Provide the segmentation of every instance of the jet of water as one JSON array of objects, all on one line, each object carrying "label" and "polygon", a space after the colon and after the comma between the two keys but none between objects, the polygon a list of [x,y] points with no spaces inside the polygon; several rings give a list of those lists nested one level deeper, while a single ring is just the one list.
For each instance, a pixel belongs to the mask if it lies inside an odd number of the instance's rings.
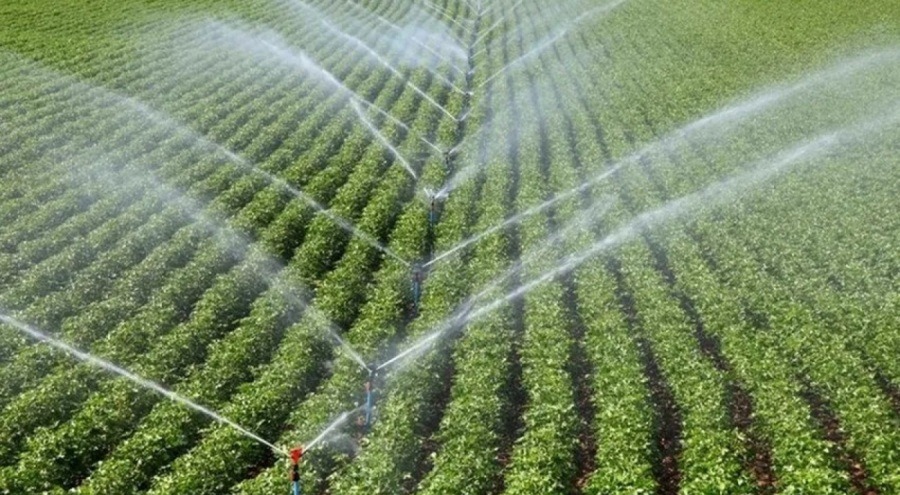
[{"label": "jet of water", "polygon": [[356,350],[352,347],[343,339],[339,335],[333,328],[329,327],[328,332],[329,336],[335,340],[350,357],[362,367],[365,371],[371,371],[371,369]]},{"label": "jet of water", "polygon": [[397,77],[401,78],[407,86],[439,110],[445,115],[454,121],[458,120],[453,114],[421,89],[390,64],[390,63],[369,47],[361,40],[334,27],[326,21],[322,21],[323,25],[335,34],[344,38],[355,44],[364,50]]},{"label": "jet of water", "polygon": [[406,349],[392,358],[386,361],[377,367],[375,371],[380,371],[387,368],[392,367],[396,369],[401,369],[427,351],[433,343],[455,326],[458,322],[462,320],[466,314],[471,308],[471,301],[466,301],[453,316],[445,320],[435,329],[424,336],[411,345]]},{"label": "jet of water", "polygon": [[482,300],[535,260],[543,260],[561,241],[570,237],[573,232],[583,232],[588,230],[590,224],[603,218],[616,202],[612,199],[603,198],[582,211],[573,219],[543,242],[541,246],[529,252],[525,257],[521,258],[511,267],[507,271],[486,284],[484,288],[469,299],[474,303]]},{"label": "jet of water", "polygon": [[770,160],[763,160],[752,166],[751,170],[713,184],[701,191],[673,200],[640,215],[583,251],[567,256],[559,265],[501,297],[478,308],[465,316],[464,323],[468,323],[486,315],[580,265],[600,253],[631,240],[641,232],[655,228],[701,209],[720,204],[756,187],[793,166],[821,156],[842,144],[874,134],[879,130],[900,120],[900,105],[888,114],[858,125],[827,133],[787,150]]},{"label": "jet of water", "polygon": [[[466,301],[454,314],[417,342],[390,360],[379,366],[379,370],[389,366],[404,367],[423,354],[440,338],[451,330],[475,322],[542,285],[572,270],[597,255],[632,239],[642,232],[676,220],[701,209],[720,204],[758,186],[799,163],[811,160],[833,150],[839,145],[871,135],[877,135],[879,130],[900,121],[900,104],[890,112],[877,118],[833,132],[825,133],[812,140],[800,144],[783,152],[771,159],[758,162],[747,171],[709,186],[701,191],[679,198],[639,215],[634,219],[584,250],[567,256],[555,267],[498,298],[477,306],[478,301],[501,285],[500,281],[508,279],[511,274],[521,269],[524,264],[520,262],[477,294]],[[541,256],[542,248],[533,256]],[[576,222],[583,222],[584,218],[576,218]]]},{"label": "jet of water", "polygon": [[745,119],[804,91],[887,64],[894,64],[900,62],[900,46],[876,52],[856,56],[806,76],[793,84],[770,87],[712,114],[699,119],[670,134],[664,143],[702,130],[711,129],[720,132],[727,129],[726,125]]},{"label": "jet of water", "polygon": [[[466,239],[436,256],[423,266],[427,267],[436,263],[471,245],[476,243],[489,236],[521,222],[525,219],[533,215],[543,211],[565,198],[556,196],[511,217],[501,223],[489,228],[482,232]],[[569,192],[567,197],[575,196],[576,192]],[[611,203],[606,200],[605,204]]]},{"label": "jet of water", "polygon": [[[404,79],[406,78],[389,62],[371,47],[359,38],[348,34],[345,30],[341,30],[331,22],[323,18],[322,22],[323,26],[331,32],[349,40],[362,49],[395,75]],[[446,60],[446,57],[436,52],[418,39],[422,33],[418,31],[413,31],[409,28],[401,28],[397,26],[389,21],[385,21],[390,26],[399,30],[401,37],[393,40],[395,47],[400,50],[401,55],[409,53],[408,46],[410,41],[426,49],[440,58]],[[427,68],[431,74],[449,88],[461,94],[466,94],[466,92],[453,83],[453,82],[431,67],[421,63],[422,61],[418,59],[413,59],[414,63]],[[424,32],[425,37],[434,37],[433,33]],[[376,19],[384,19],[380,17]]]},{"label": "jet of water", "polygon": [[431,3],[426,0],[423,4],[424,5],[439,15],[443,17],[453,24],[466,32],[467,35],[470,31],[470,28],[465,26],[458,21],[450,15],[443,9]]},{"label": "jet of water", "polygon": [[[359,103],[387,117],[393,122],[409,130],[409,127],[372,102],[364,98],[349,88],[330,72],[322,67],[303,52],[296,52],[273,37],[255,37],[244,31],[225,25],[216,23],[215,26],[227,32],[229,40],[239,44],[239,48],[274,56],[278,61],[298,67],[316,77],[321,81],[345,95],[350,101]],[[366,127],[372,132],[374,126],[357,111],[355,113]],[[436,151],[440,149],[434,144],[420,136],[423,141]],[[387,141],[376,132],[380,144],[387,144]],[[388,150],[396,156],[396,151],[391,145]]]},{"label": "jet of water", "polygon": [[310,196],[295,188],[283,180],[261,169],[255,168],[256,172],[264,176],[269,180],[283,188],[295,197],[305,202],[319,213],[327,218],[340,228],[344,230],[369,245],[406,266],[411,265],[408,261],[367,233],[359,229],[350,222],[342,217],[327,209]]},{"label": "jet of water", "polygon": [[318,436],[308,443],[304,445],[304,450],[307,452],[316,446],[328,437],[335,430],[344,424],[348,419],[361,410],[365,406],[362,406],[350,411],[345,412],[340,415],[319,434]]},{"label": "jet of water", "polygon": [[[458,44],[452,34],[433,29],[429,26],[409,25],[402,27],[378,14],[362,7],[354,2],[347,0],[348,4],[366,15],[371,16],[377,21],[397,32],[399,36],[395,37],[395,44],[410,41],[441,59],[458,72],[464,74],[463,70],[456,63],[465,63],[467,59],[466,51]],[[425,43],[419,39],[423,30],[426,32],[424,38],[431,43]],[[437,46],[442,51],[448,52],[449,56],[437,51],[433,46]]]},{"label": "jet of water", "polygon": [[430,349],[437,340],[455,329],[461,328],[466,322],[470,321],[469,313],[476,303],[486,296],[492,293],[531,261],[542,258],[561,240],[566,238],[574,231],[583,231],[587,223],[603,217],[613,204],[611,200],[603,199],[584,211],[562,229],[545,241],[542,246],[517,263],[503,274],[490,282],[477,294],[467,299],[451,317],[446,319],[430,332],[412,344],[402,352],[379,366],[377,370],[392,367],[394,372],[400,371]]},{"label": "jet of water", "polygon": [[[386,112],[380,108],[364,100],[354,98],[352,101],[365,105],[386,118],[396,125],[402,128],[409,133],[415,134],[409,126],[392,115]],[[443,155],[443,150],[435,144],[424,137],[420,135],[417,135],[418,139],[429,147],[433,151],[439,155]]]},{"label": "jet of water", "polygon": [[[605,181],[625,167],[638,163],[643,159],[658,151],[668,149],[685,140],[703,132],[706,138],[721,134],[733,128],[736,124],[773,107],[804,91],[850,76],[900,60],[900,48],[893,48],[855,57],[847,61],[843,61],[806,77],[797,82],[787,86],[777,86],[763,90],[743,100],[725,107],[685,125],[650,143],[622,159],[604,171],[572,189],[564,191],[549,199],[538,208],[544,209],[578,194]],[[447,194],[475,175],[480,168],[480,164],[473,164],[460,170],[440,191]]]},{"label": "jet of water", "polygon": [[524,0],[519,0],[510,8],[505,11],[504,15],[500,16],[499,19],[486,29],[487,30],[482,31],[478,37],[470,46],[474,48],[477,44],[485,39],[488,34],[498,27],[507,20],[508,16],[510,15],[522,4]]},{"label": "jet of water", "polygon": [[360,107],[356,100],[351,100],[351,106],[357,114],[359,118],[365,126],[373,135],[400,163],[407,172],[414,180],[418,180],[418,176],[413,168],[403,156],[368,119]]},{"label": "jet of water", "polygon": [[[551,35],[526,53],[510,62],[485,80],[479,86],[479,88],[487,84],[493,79],[533,58],[541,53],[551,46],[582,22],[596,15],[609,13],[627,0],[617,0],[607,4],[598,6],[583,13],[557,30],[556,33]],[[475,54],[477,55],[488,48],[486,47]]]},{"label": "jet of water", "polygon": [[44,333],[25,323],[4,314],[0,313],[0,322],[12,327],[36,340],[43,342],[93,366],[100,368],[123,377],[142,387],[146,388],[230,427],[245,436],[271,449],[276,453],[287,456],[289,455],[286,451],[231,420],[164,387],[112,363],[80,350],[62,341],[56,339]]},{"label": "jet of water", "polygon": [[568,32],[568,27],[559,30],[555,33],[524,54],[510,62],[481,82],[478,87],[478,89],[488,84],[496,78],[535,57],[551,46]]}]

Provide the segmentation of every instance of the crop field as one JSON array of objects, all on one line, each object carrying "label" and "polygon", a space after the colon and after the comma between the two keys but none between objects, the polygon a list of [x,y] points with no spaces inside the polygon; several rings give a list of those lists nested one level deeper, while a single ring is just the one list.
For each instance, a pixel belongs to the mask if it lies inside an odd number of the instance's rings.
[{"label": "crop field", "polygon": [[558,0],[5,0],[0,3],[0,494],[582,494],[900,494],[900,9],[895,0]]}]

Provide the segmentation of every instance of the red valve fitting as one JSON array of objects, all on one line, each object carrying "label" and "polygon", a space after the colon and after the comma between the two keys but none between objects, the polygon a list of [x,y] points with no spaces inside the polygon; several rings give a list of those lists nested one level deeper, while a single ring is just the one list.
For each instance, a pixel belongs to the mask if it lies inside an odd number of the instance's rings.
[{"label": "red valve fitting", "polygon": [[290,455],[293,465],[297,465],[301,459],[304,453],[302,446],[298,446],[290,451]]}]

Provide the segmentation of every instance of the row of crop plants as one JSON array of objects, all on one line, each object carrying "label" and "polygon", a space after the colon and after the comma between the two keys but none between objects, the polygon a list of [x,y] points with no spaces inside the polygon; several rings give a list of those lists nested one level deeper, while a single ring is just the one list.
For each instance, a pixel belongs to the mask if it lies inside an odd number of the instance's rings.
[{"label": "row of crop plants", "polygon": [[[588,261],[571,272],[567,296],[572,298],[583,334],[573,345],[582,347],[586,369],[574,369],[572,374],[584,373],[585,390],[579,400],[591,404],[580,420],[589,424],[580,426],[587,438],[579,438],[579,442],[593,441],[594,445],[569,446],[570,452],[581,448],[578,479],[560,478],[561,490],[567,490],[565,483],[573,483],[587,493],[615,493],[658,489],[654,474],[657,458],[654,454],[654,414],[640,349],[635,342],[632,315],[623,307],[622,294],[612,273],[608,269],[608,257]],[[553,104],[562,111],[549,117],[552,163],[571,162],[575,167],[576,178],[571,170],[556,181],[555,193],[559,193],[607,172],[612,154],[616,151],[613,130],[620,125],[618,115],[612,111],[613,121],[599,117],[610,111],[609,95],[596,89],[611,83],[601,47],[594,47],[585,41],[584,28],[567,35],[539,57],[543,74],[557,74],[543,91],[553,96]],[[617,189],[604,181],[581,192],[574,219],[571,199],[558,209],[557,228],[582,222],[580,227],[567,234],[560,248],[565,254],[580,252],[610,233],[614,227],[603,205],[616,196]],[[566,78],[558,74],[559,67],[565,67]],[[592,64],[600,65],[595,73]]]},{"label": "row of crop plants", "polygon": [[[735,435],[726,422],[725,389],[722,377],[718,376],[711,365],[702,359],[683,315],[664,289],[652,281],[653,272],[645,269],[642,276],[624,278],[630,284],[632,308],[622,307],[622,291],[604,270],[600,262],[575,271],[575,281],[588,280],[589,285],[578,283],[579,302],[588,332],[585,344],[595,369],[594,384],[598,446],[595,471],[586,485],[587,491],[602,492],[651,487],[660,479],[651,477],[652,463],[660,462],[660,453],[653,453],[650,446],[652,414],[648,407],[648,392],[642,382],[640,361],[648,359],[646,345],[659,364],[664,382],[668,383],[680,408],[683,423],[682,438],[685,445],[678,459],[683,486],[715,491],[725,485],[740,486],[743,482],[735,452]],[[584,136],[576,142],[593,139],[593,145],[579,151],[588,167],[586,178],[603,171],[603,160],[610,158],[605,139],[611,121],[599,123],[575,110],[573,119],[578,121],[576,132]],[[625,258],[621,264],[623,270],[640,273],[640,259]],[[594,188],[592,202],[604,194],[615,194],[619,188]],[[574,84],[568,91],[577,104],[583,93]],[[610,309],[612,314],[588,307],[587,300]],[[730,452],[729,461],[720,465],[718,456],[723,452]],[[589,291],[595,285],[608,288],[601,292]],[[618,221],[628,218],[628,213],[620,211]],[[635,311],[637,316],[628,316],[627,311]],[[628,464],[632,469],[624,470],[622,464]],[[581,240],[582,248],[589,242]],[[608,443],[603,439],[618,439]],[[617,381],[609,381],[613,374]]]},{"label": "row of crop plants", "polygon": [[[550,280],[522,297],[523,333],[520,352],[522,372],[521,383],[526,399],[522,406],[521,429],[510,453],[511,461],[504,474],[504,493],[565,492],[575,485],[576,474],[581,467],[575,460],[579,439],[579,415],[573,374],[583,372],[573,360],[576,346],[575,331],[580,323],[570,309],[569,279]],[[541,203],[555,193],[576,185],[577,177],[571,160],[562,147],[565,143],[560,126],[562,115],[551,101],[552,93],[541,89],[552,86],[542,79],[550,74],[543,70],[542,54],[538,53],[526,66],[515,70],[508,78],[526,83],[519,86],[523,99],[518,111],[522,136],[518,157],[520,186],[517,201],[518,210],[522,211]],[[532,280],[554,266],[564,251],[563,244],[547,241],[572,218],[577,205],[576,198],[524,219],[520,227],[521,258],[529,261],[522,271],[520,284]],[[536,4],[523,4],[512,16],[519,30],[517,40],[520,52],[525,53],[549,34],[549,27],[537,19]]]},{"label": "row of crop plants", "polygon": [[[741,298],[755,300],[751,305],[751,313],[768,314],[775,312],[768,318],[775,319],[789,318],[790,325],[785,325],[785,341],[780,341],[777,347],[783,349],[787,346],[788,352],[781,350],[784,360],[794,363],[804,363],[802,356],[812,361],[812,354],[796,354],[800,348],[793,346],[803,342],[802,333],[795,334],[786,329],[808,325],[815,325],[819,319],[813,314],[820,314],[824,307],[814,303],[810,308],[814,313],[806,314],[801,310],[796,309],[795,303],[789,302],[797,298],[786,292],[780,292],[770,289],[764,290],[761,286],[755,289],[746,289],[747,295]],[[660,167],[649,172],[657,175],[656,184],[657,189],[681,194],[692,191],[701,177],[705,175],[713,179],[732,169],[734,160],[726,160],[704,156],[697,162],[709,164],[705,170],[688,161],[687,167],[683,162],[674,167]],[[890,465],[882,457],[886,451],[884,442],[891,443],[880,432],[881,426],[868,426],[881,421],[861,421],[857,408],[865,408],[870,418],[879,417],[883,419],[890,416],[886,408],[886,404],[873,397],[873,402],[866,406],[849,402],[842,403],[847,415],[846,421],[855,426],[862,438],[856,440],[869,449],[858,448],[863,452],[867,451],[878,460],[877,467]],[[804,119],[803,124],[787,129],[781,128],[779,136],[775,139],[768,137],[765,129],[756,129],[754,134],[745,133],[746,146],[752,146],[753,142],[764,143],[764,150],[775,150],[824,127],[834,120],[832,115],[855,101],[852,93],[839,105],[834,107],[832,112],[826,112]],[[829,390],[836,390],[835,394],[840,398],[840,392],[849,394],[852,389],[856,395],[879,394],[878,388],[872,380],[854,381],[828,373],[820,361],[815,371],[821,379],[812,382]],[[763,239],[754,233],[762,231],[773,232],[785,230],[797,232],[794,228],[781,230],[778,225],[785,225],[783,217],[775,212],[783,206],[779,204],[767,211],[767,215],[756,216],[771,223],[762,223],[756,228],[739,226],[740,231],[753,234],[749,237],[757,241]],[[785,250],[789,247],[770,244],[766,236],[762,251],[753,257],[758,267],[770,267],[789,256]],[[843,356],[844,369],[855,369],[861,375],[866,375],[866,367],[855,357],[839,350],[840,332],[837,340],[820,344],[829,350],[821,354]],[[797,239],[793,246],[795,260],[800,261],[807,257],[803,252],[811,246],[808,241]],[[799,283],[811,274],[803,268],[794,272],[792,277],[787,277],[783,282]],[[803,190],[806,184],[804,179],[791,182],[791,186],[781,186],[786,189],[795,190]],[[710,243],[708,249],[714,249],[722,235],[709,233]],[[878,469],[879,475],[891,479],[890,470],[882,467]],[[759,280],[759,276],[744,272],[748,280]],[[793,380],[803,382],[804,376],[796,375]],[[794,392],[805,393],[803,386]],[[805,347],[809,352],[816,347]],[[784,119],[783,113],[775,119]],[[851,111],[843,115],[851,115],[855,112]],[[851,435],[849,440],[852,444],[854,439]],[[866,394],[859,393],[859,390],[865,390]],[[745,217],[741,215],[741,225]],[[801,369],[806,369],[806,365],[801,365]],[[704,149],[702,155],[708,155]],[[777,304],[768,297],[778,301]],[[798,387],[803,383],[793,385]]]},{"label": "row of crop plants", "polygon": [[[891,242],[890,210],[893,197],[888,182],[881,179],[888,168],[889,154],[877,147],[869,147],[865,153],[853,155],[852,161],[861,165],[854,168],[853,175],[838,167],[816,172],[815,182],[808,185],[800,183],[806,177],[788,177],[792,200],[804,207],[783,211],[777,224],[769,219],[781,206],[780,202],[757,203],[744,220],[750,230],[768,229],[771,234],[771,243],[753,243],[751,247],[755,259],[767,259],[768,274],[790,284],[799,301],[815,309],[815,316],[825,327],[837,331],[850,349],[860,353],[876,373],[883,373],[893,384],[900,383],[900,370],[892,352],[898,348],[897,333],[892,330],[893,268],[896,256],[882,248]],[[827,191],[830,201],[823,201],[822,191]]]},{"label": "row of crop plants", "polygon": [[[834,466],[830,446],[815,430],[810,409],[801,396],[801,387],[796,378],[796,369],[777,352],[777,343],[771,338],[761,338],[757,335],[760,331],[746,312],[745,301],[749,294],[733,290],[722,284],[717,274],[706,265],[702,251],[705,247],[697,246],[691,238],[682,235],[666,243],[673,269],[678,275],[679,285],[695,301],[709,331],[720,340],[723,353],[732,365],[736,376],[747,388],[752,398],[754,417],[754,428],[771,449],[773,468],[779,486],[783,489],[807,490],[819,493],[840,492],[848,489],[843,474]],[[726,259],[716,256],[718,262],[726,263]]]},{"label": "row of crop plants", "polygon": [[[561,298],[563,306],[574,304],[576,315],[569,312],[549,318],[569,318],[557,335],[572,335],[567,346],[556,347],[558,355],[573,359],[580,351],[584,360],[573,363],[586,369],[568,367],[569,377],[559,376],[555,394],[545,411],[543,431],[555,433],[555,437],[526,434],[532,438],[519,447],[531,460],[531,470],[519,472],[518,485],[511,488],[525,491],[538,486],[545,490],[568,491],[574,485],[591,494],[654,489],[653,414],[640,354],[617,292],[616,281],[608,271],[604,260],[591,260],[568,275]],[[547,123],[549,166],[553,194],[562,193],[606,171],[611,154],[608,142],[613,123],[618,124],[619,116],[613,112],[614,121],[597,122],[597,113],[609,111],[608,95],[595,92],[594,86],[608,84],[611,79],[605,66],[579,68],[584,64],[594,64],[603,59],[602,51],[585,44],[583,28],[568,34],[534,60],[540,75],[550,78],[544,83],[535,85]],[[596,240],[590,231],[604,237],[613,229],[601,205],[616,194],[616,189],[602,183],[554,207],[554,221],[557,229],[569,228],[557,250],[559,255],[579,252],[591,246]],[[546,438],[556,438],[555,453],[567,459],[554,469],[541,443]],[[554,263],[545,262],[533,271],[531,279],[554,267]],[[571,389],[579,379],[585,380],[581,391]],[[577,326],[582,327],[583,336],[573,340]],[[542,25],[532,23],[532,30],[539,31]],[[576,416],[575,408],[582,408],[581,417]],[[592,53],[590,60],[583,57],[586,52]],[[565,66],[565,78],[558,73]],[[579,12],[570,13],[574,19]]]},{"label": "row of crop plants", "polygon": [[[659,365],[663,378],[670,388],[676,405],[680,430],[675,440],[680,444],[677,454],[678,485],[682,490],[698,489],[705,492],[737,489],[750,483],[748,473],[742,469],[741,462],[749,456],[739,441],[740,434],[728,418],[731,397],[727,391],[727,383],[736,378],[743,384],[744,376],[725,376],[716,370],[713,363],[701,356],[697,334],[696,322],[688,319],[665,281],[669,269],[659,257],[646,247],[635,245],[625,250],[621,263],[625,283],[636,313],[638,326]],[[627,222],[630,216],[650,209],[668,199],[666,187],[673,179],[664,172],[676,168],[667,164],[664,155],[643,158],[638,166],[628,168],[619,175],[618,187],[632,212],[623,216],[621,222]],[[694,187],[711,179],[690,169],[693,173]],[[651,128],[650,140],[655,131]]]},{"label": "row of crop plants", "polygon": [[[768,339],[777,339],[775,349],[784,361],[792,363],[794,379],[807,395],[811,388],[833,411],[844,434],[843,446],[835,446],[835,456],[856,455],[865,466],[869,483],[887,492],[896,488],[897,476],[895,453],[898,440],[891,425],[896,422],[896,414],[860,354],[847,345],[855,340],[853,335],[847,335],[841,326],[833,327],[822,314],[830,308],[820,306],[821,300],[804,301],[802,281],[798,284],[796,273],[779,277],[758,268],[760,261],[754,252],[760,241],[748,239],[746,225],[731,226],[730,222],[715,229],[707,224],[700,224],[699,234],[706,244],[713,234],[716,239],[712,249],[725,252],[720,257],[728,266],[727,283],[742,294],[745,305],[766,318],[764,333]],[[726,226],[741,233],[721,241],[719,230]],[[804,183],[792,182],[791,188],[815,187],[816,182],[806,176]],[[781,217],[765,217],[762,225],[781,221]],[[737,246],[738,238],[744,242]],[[814,402],[809,407],[818,407]]]}]

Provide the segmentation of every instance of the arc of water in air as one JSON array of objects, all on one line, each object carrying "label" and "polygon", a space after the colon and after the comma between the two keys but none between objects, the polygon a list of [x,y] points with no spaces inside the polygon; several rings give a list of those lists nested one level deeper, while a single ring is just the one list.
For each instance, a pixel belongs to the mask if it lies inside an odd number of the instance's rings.
[{"label": "arc of water in air", "polygon": [[[364,15],[370,16],[377,21],[399,33],[403,34],[405,30],[395,23],[376,13],[366,9],[349,0],[346,2],[357,10],[363,11]],[[414,35],[408,38],[408,39],[420,47],[431,53],[435,56],[439,58],[454,70],[463,75],[465,74],[464,70],[457,66],[452,60],[421,41]],[[429,71],[434,75],[438,77],[444,77],[433,71]],[[445,79],[445,83],[453,84]]]},{"label": "arc of water in air", "polygon": [[384,147],[390,151],[393,155],[401,164],[406,171],[414,180],[418,180],[418,175],[409,163],[397,149],[381,134],[370,120],[366,116],[356,101],[351,99],[351,106],[365,126]]},{"label": "arc of water in air", "polygon": [[[471,29],[463,25],[445,11],[434,5],[426,1],[422,3],[427,7],[431,9],[437,14],[443,17],[461,29],[463,29],[468,34]],[[460,40],[456,40],[462,44]]]},{"label": "arc of water in air", "polygon": [[288,452],[226,417],[221,415],[154,382],[138,375],[111,362],[95,356],[74,347],[67,343],[52,337],[23,322],[4,314],[0,314],[0,321],[39,341],[43,342],[76,358],[93,366],[101,368],[125,378],[143,387],[151,390],[171,400],[203,414],[234,429],[243,435],[269,448],[276,453],[287,456]]},{"label": "arc of water in air", "polygon": [[326,21],[322,21],[323,25],[336,34],[345,38],[356,44],[365,50],[374,58],[380,62],[386,68],[396,76],[402,79],[405,84],[440,111],[446,116],[455,121],[457,120],[455,116],[426,93],[413,83],[376,52],[370,48],[361,40],[353,36],[335,28]]}]

